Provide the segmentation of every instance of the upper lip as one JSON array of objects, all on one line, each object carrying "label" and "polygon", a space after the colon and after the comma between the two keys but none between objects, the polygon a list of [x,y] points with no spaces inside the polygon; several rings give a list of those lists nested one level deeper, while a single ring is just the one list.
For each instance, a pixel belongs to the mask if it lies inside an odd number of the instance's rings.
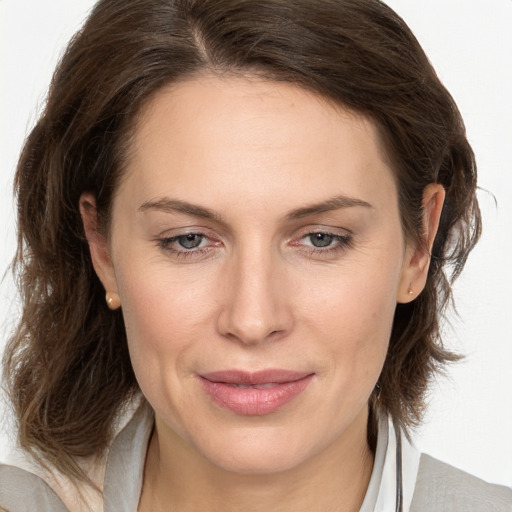
[{"label": "upper lip", "polygon": [[314,372],[295,371],[282,369],[267,369],[255,371],[251,371],[232,369],[234,370],[225,370],[206,373],[201,373],[200,377],[212,382],[232,384],[251,385],[255,385],[269,383],[284,383],[297,381],[310,375]]}]

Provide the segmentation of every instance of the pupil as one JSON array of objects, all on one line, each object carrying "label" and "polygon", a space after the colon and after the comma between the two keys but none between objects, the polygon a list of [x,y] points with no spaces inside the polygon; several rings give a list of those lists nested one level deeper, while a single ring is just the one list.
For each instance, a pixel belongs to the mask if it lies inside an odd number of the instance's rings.
[{"label": "pupil", "polygon": [[187,234],[189,235],[183,235],[178,238],[178,242],[183,248],[190,249],[198,247],[201,243],[202,239],[202,235],[191,234]]},{"label": "pupil", "polygon": [[331,245],[333,241],[333,236],[331,235],[326,234],[322,233],[316,233],[312,235],[310,235],[310,237],[311,243],[316,247],[325,247]]}]

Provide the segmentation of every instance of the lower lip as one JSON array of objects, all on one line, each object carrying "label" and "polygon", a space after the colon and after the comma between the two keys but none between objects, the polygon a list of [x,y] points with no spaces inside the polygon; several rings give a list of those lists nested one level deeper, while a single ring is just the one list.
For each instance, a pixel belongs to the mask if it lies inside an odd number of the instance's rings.
[{"label": "lower lip", "polygon": [[251,388],[239,388],[235,386],[220,382],[214,382],[201,378],[203,388],[213,401],[222,407],[241,415],[259,416],[271,413],[279,409],[288,403],[304,391],[313,378],[313,374],[295,381],[280,383],[272,387],[263,389]]}]

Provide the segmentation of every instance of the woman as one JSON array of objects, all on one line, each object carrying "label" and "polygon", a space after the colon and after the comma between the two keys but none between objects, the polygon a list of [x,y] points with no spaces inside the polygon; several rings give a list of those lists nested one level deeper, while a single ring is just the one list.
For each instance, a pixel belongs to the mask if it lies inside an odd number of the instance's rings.
[{"label": "woman", "polygon": [[407,439],[408,430],[420,421],[427,385],[435,370],[456,357],[440,346],[439,320],[450,295],[450,280],[457,277],[480,232],[474,159],[457,108],[407,27],[389,8],[377,1],[108,1],[99,2],[81,32],[74,38],[55,75],[45,111],[26,143],[17,172],[19,231],[18,271],[22,280],[23,314],[5,359],[6,378],[18,420],[22,459],[17,466],[0,467],[0,504],[9,510],[443,510],[510,510],[512,491],[485,483],[416,452]]}]

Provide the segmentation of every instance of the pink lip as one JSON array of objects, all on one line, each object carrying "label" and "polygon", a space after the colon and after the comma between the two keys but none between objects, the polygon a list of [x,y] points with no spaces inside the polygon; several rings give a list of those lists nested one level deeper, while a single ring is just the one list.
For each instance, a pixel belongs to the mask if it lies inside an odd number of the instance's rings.
[{"label": "pink lip", "polygon": [[228,370],[203,374],[199,376],[204,390],[217,404],[238,414],[247,415],[264,415],[275,411],[289,402],[304,391],[313,378],[314,373],[299,372],[277,369],[270,369],[256,372],[249,372],[238,370]]}]

